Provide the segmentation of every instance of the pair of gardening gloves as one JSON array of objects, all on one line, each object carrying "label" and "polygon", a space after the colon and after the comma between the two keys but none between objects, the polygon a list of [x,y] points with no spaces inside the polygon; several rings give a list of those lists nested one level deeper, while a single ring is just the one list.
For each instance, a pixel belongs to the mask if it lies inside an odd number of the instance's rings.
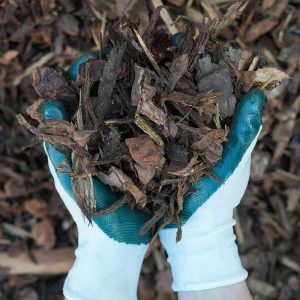
[{"label": "pair of gardening gloves", "polygon": [[[176,244],[176,235],[177,229],[174,225],[160,231],[160,239],[167,252],[172,271],[174,291],[195,291],[220,287],[244,281],[247,276],[247,271],[241,265],[233,229],[235,222],[233,218],[233,210],[239,203],[245,191],[249,179],[251,153],[257,141],[262,122],[262,107],[264,100],[264,95],[260,90],[254,89],[244,96],[238,104],[231,125],[228,141],[225,146],[222,158],[212,171],[219,180],[215,180],[206,176],[191,187],[195,192],[190,194],[185,200],[183,210],[179,216],[182,223],[182,240]],[[130,210],[128,206],[124,205],[111,213],[103,216],[92,217],[92,225],[84,218],[73,194],[70,174],[59,172],[56,168],[65,160],[64,156],[48,143],[44,143],[44,147],[48,158],[49,167],[54,180],[57,191],[76,223],[78,230],[78,247],[75,252],[76,258],[75,262],[68,274],[64,286],[64,296],[69,300],[130,300],[137,299],[137,288],[141,267],[150,239],[150,233],[140,237],[137,232],[149,218],[144,212],[136,210]],[[94,188],[97,210],[103,209],[114,203],[117,199],[110,189],[94,177]],[[68,115],[62,103],[58,100],[50,100],[43,107],[44,119],[61,119],[68,120]],[[87,61],[87,56],[78,60],[69,70],[70,79],[75,79],[80,63]]]}]

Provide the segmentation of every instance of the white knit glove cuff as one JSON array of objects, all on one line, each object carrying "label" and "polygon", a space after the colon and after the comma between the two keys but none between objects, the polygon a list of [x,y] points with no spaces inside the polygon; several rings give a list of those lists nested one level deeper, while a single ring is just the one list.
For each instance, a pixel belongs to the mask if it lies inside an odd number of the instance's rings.
[{"label": "white knit glove cuff", "polygon": [[[184,230],[182,240],[182,248],[180,242],[175,246],[170,233],[170,231],[175,229],[167,229],[160,235],[168,253],[168,261],[171,265],[173,278],[173,283],[172,287],[174,291],[191,291],[208,289],[233,284],[245,280],[247,276],[246,270],[242,267],[235,241],[235,235],[231,226],[223,231],[218,232],[211,235],[203,236],[197,236]],[[188,243],[184,242],[189,239]],[[185,245],[189,245],[187,248]]]}]

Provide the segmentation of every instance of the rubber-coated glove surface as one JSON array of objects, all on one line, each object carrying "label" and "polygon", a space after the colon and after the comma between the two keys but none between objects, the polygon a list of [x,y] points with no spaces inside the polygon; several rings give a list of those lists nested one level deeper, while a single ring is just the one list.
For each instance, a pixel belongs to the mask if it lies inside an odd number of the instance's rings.
[{"label": "rubber-coated glove surface", "polygon": [[254,89],[243,97],[237,106],[226,145],[221,159],[214,168],[213,172],[222,182],[218,181],[206,176],[192,187],[196,192],[185,198],[184,208],[180,215],[182,223],[182,240],[176,244],[176,234],[177,228],[171,226],[161,231],[160,238],[168,254],[168,260],[172,268],[173,282],[173,290],[178,291],[191,291],[207,289],[233,284],[245,280],[247,273],[241,265],[233,230],[235,223],[233,216],[233,210],[239,203],[245,191],[250,175],[250,165],[251,153],[256,143],[262,124],[262,107],[264,100],[264,95],[259,89]]},{"label": "rubber-coated glove surface", "polygon": [[[149,241],[149,235],[139,236],[138,231],[149,217],[142,212],[130,210],[125,204],[113,212],[104,216],[92,217],[92,225],[83,217],[82,213],[76,202],[71,185],[71,178],[69,174],[57,172],[56,168],[65,160],[64,156],[48,143],[43,145],[48,158],[49,168],[54,179],[55,186],[60,196],[76,223],[78,230],[78,247],[75,252],[76,260],[67,277],[64,286],[64,296],[69,300],[103,300],[136,299],[137,286],[142,263]],[[105,208],[116,201],[116,196],[98,180],[94,178],[94,192],[96,200],[97,210]],[[49,100],[43,107],[44,119],[61,119],[68,120],[68,116],[62,103],[58,100]],[[87,60],[91,53],[84,55],[69,69],[69,77],[74,80],[80,64]],[[70,161],[67,168],[71,168]]]}]

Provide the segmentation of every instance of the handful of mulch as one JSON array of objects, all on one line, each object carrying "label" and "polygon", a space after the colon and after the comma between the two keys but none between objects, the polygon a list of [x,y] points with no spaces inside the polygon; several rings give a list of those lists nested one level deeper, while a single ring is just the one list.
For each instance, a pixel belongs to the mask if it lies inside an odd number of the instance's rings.
[{"label": "handful of mulch", "polygon": [[[176,19],[184,30],[171,37],[166,26],[158,21],[162,7],[156,9],[145,32],[141,34],[135,29],[135,25],[123,18],[108,28],[106,41],[100,40],[102,47],[98,54],[93,53],[79,67],[75,82],[63,69],[46,67],[34,70],[33,84],[41,99],[28,108],[28,114],[38,122],[38,127],[32,126],[22,115],[18,116],[19,121],[39,138],[50,143],[65,155],[71,163],[74,188],[76,197],[84,213],[88,217],[109,213],[127,202],[133,209],[142,210],[153,217],[140,230],[141,235],[153,227],[160,218],[164,217],[165,225],[175,221],[180,227],[179,213],[183,208],[185,195],[193,192],[189,187],[205,175],[215,177],[211,170],[221,157],[223,148],[237,101],[254,85],[266,89],[271,87],[278,81],[285,78],[285,74],[273,68],[262,68],[262,59],[245,51],[236,50],[216,39],[218,33],[240,15],[248,1],[242,1],[231,6],[221,20],[205,21],[197,25],[185,17]],[[96,211],[96,202],[94,198],[92,176],[96,177],[119,196],[117,202],[102,211]],[[58,99],[63,102],[70,116],[70,120],[44,120],[40,111],[41,107],[48,99]],[[65,162],[57,169],[64,173]]]}]

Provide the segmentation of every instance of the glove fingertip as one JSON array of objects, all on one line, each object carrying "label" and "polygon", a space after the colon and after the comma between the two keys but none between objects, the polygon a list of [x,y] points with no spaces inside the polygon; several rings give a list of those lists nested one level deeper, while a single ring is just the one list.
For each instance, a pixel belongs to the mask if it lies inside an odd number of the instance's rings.
[{"label": "glove fingertip", "polygon": [[245,95],[245,97],[249,97],[254,98],[259,101],[263,102],[265,98],[265,96],[262,90],[258,88],[254,88],[250,90],[250,92]]},{"label": "glove fingertip", "polygon": [[241,100],[237,107],[235,114],[235,118],[239,118],[241,114],[242,115],[250,115],[253,117],[254,114],[256,114],[256,118],[260,118],[261,120],[262,108],[264,103],[265,97],[264,93],[260,90],[260,89],[257,88],[250,90]]},{"label": "glove fingertip", "polygon": [[48,120],[52,119],[56,119],[67,120],[68,118],[68,114],[63,104],[60,100],[54,99],[50,99],[52,100],[48,100],[43,106],[42,110],[44,119]]},{"label": "glove fingertip", "polygon": [[[44,119],[49,120],[54,119],[67,120],[68,118],[68,114],[63,104],[60,100],[55,99],[51,99],[46,102],[43,106],[42,110]],[[44,145],[44,149],[49,159],[49,163],[50,163],[56,168],[60,165],[66,160],[65,155],[64,155],[57,150],[54,146],[47,142],[45,142]],[[65,167],[66,168],[70,169],[70,165]]]},{"label": "glove fingertip", "polygon": [[86,62],[92,57],[97,58],[99,57],[99,53],[95,51],[90,51],[80,56],[70,67],[68,71],[68,74],[71,79],[72,80],[76,80],[78,71],[81,64]]},{"label": "glove fingertip", "polygon": [[242,98],[236,109],[232,122],[230,131],[232,136],[240,137],[242,141],[247,141],[244,139],[248,139],[251,142],[256,135],[262,123],[262,109],[264,102],[265,98],[264,94],[261,90],[257,89],[253,89]]}]

